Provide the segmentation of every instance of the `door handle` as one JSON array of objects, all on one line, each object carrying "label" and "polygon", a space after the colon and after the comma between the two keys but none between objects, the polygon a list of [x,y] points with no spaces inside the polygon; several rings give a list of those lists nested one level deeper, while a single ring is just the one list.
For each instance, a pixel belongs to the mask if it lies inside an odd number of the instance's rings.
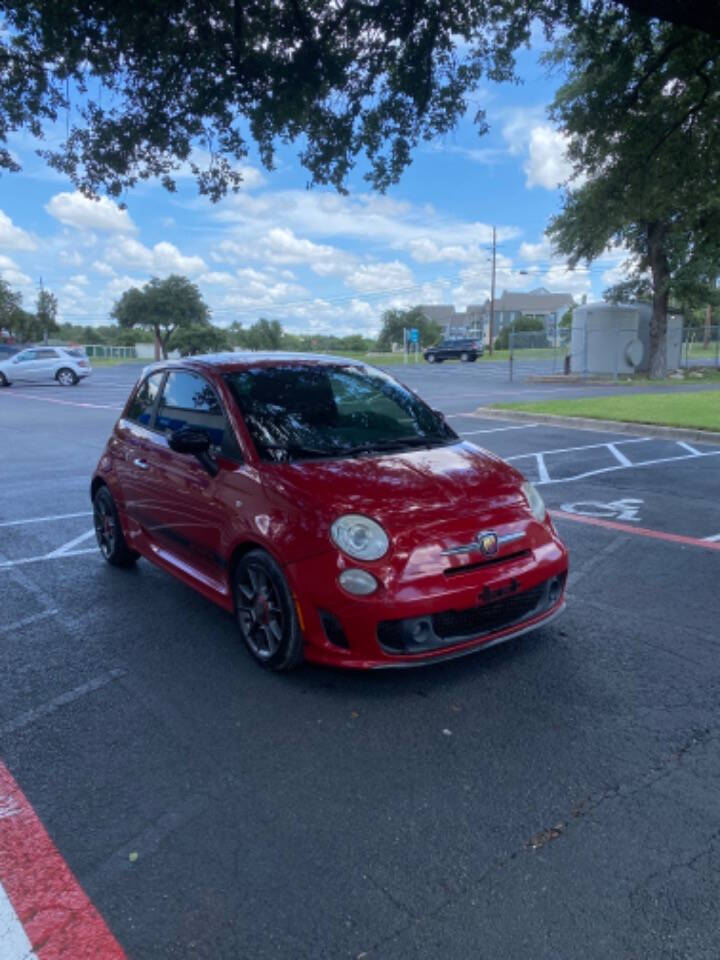
[{"label": "door handle", "polygon": [[143,470],[149,469],[149,465],[147,461],[141,458],[136,458],[133,462],[135,466]]}]

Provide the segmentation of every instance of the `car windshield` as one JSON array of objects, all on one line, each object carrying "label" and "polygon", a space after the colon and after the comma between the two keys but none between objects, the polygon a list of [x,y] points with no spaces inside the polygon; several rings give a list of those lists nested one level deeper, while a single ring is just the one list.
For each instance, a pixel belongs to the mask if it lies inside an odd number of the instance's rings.
[{"label": "car windshield", "polygon": [[239,406],[259,454],[263,459],[278,462],[321,457],[353,456],[434,446],[457,442],[457,436],[441,417],[397,381],[379,371],[357,366],[293,364],[278,366],[261,366],[227,374],[226,379]]}]

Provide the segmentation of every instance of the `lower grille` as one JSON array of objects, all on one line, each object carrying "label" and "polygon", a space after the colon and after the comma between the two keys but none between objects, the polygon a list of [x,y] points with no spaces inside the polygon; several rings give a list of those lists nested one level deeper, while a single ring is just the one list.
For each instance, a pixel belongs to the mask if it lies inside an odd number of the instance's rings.
[{"label": "lower grille", "polygon": [[545,581],[530,589],[464,610],[449,610],[425,616],[401,620],[383,621],[378,624],[377,633],[381,646],[389,653],[409,653],[425,651],[500,631],[546,611],[556,603],[562,594],[565,578],[565,574]]}]

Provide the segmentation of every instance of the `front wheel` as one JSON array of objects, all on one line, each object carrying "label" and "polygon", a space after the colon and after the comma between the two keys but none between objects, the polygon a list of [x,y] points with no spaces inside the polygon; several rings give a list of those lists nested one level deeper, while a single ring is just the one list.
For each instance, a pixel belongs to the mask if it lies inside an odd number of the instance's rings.
[{"label": "front wheel", "polygon": [[102,486],[97,492],[93,500],[93,516],[97,542],[101,552],[106,561],[112,565],[122,567],[131,567],[139,557],[138,553],[128,547],[125,540],[115,503],[107,487]]},{"label": "front wheel", "polygon": [[427,362],[431,363],[435,363],[436,362],[436,358],[434,354],[428,354],[426,357]]},{"label": "front wheel", "polygon": [[72,369],[66,368],[61,368],[56,375],[56,379],[59,384],[63,386],[71,386],[77,384],[79,379]]},{"label": "front wheel", "polygon": [[266,551],[256,548],[241,558],[236,568],[234,578],[234,595],[237,619],[242,637],[249,651],[256,661],[266,668],[278,671],[292,669],[303,660],[303,639],[291,591],[280,567]]}]

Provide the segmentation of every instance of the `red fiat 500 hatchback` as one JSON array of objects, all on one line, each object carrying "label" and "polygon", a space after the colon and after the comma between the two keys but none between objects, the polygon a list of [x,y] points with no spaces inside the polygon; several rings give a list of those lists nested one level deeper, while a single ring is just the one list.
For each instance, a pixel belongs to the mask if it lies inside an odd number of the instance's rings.
[{"label": "red fiat 500 hatchback", "polygon": [[461,655],[508,639],[549,621],[563,609],[568,557],[537,492],[516,470],[488,452],[459,439],[443,418],[406,387],[377,369],[342,358],[296,355],[228,354],[157,364],[144,371],[109,439],[93,477],[91,490],[98,543],[107,562],[124,567],[144,556],[235,615],[248,650],[261,664],[273,669],[288,669],[303,660],[356,668],[408,666]]}]

